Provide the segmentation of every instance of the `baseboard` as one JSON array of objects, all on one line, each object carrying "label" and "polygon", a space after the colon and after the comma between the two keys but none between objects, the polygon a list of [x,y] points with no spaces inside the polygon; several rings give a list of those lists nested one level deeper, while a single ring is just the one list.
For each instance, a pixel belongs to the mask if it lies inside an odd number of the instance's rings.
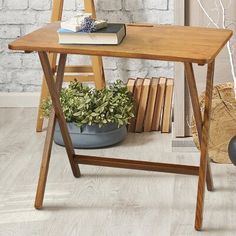
[{"label": "baseboard", "polygon": [[4,92],[0,93],[0,107],[38,107],[39,103],[40,93],[35,93],[37,92],[32,93],[28,92],[22,93],[7,93]]}]

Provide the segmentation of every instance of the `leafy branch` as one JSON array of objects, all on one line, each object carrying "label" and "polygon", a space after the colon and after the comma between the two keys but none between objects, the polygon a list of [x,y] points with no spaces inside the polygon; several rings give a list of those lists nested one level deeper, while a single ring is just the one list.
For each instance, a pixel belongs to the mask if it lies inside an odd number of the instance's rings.
[{"label": "leafy branch", "polygon": [[[67,88],[63,88],[61,92],[60,99],[63,111],[67,122],[74,122],[78,126],[98,124],[101,127],[106,124],[110,123],[114,123],[120,126],[125,125],[129,123],[130,118],[134,117],[133,107],[133,99],[131,95],[128,91],[127,87],[122,81],[118,80],[112,85],[109,88],[105,88],[101,90],[97,90],[89,87],[77,81],[71,82]],[[42,109],[44,117],[49,117],[52,107],[52,103],[50,98],[48,98],[42,102]]]}]

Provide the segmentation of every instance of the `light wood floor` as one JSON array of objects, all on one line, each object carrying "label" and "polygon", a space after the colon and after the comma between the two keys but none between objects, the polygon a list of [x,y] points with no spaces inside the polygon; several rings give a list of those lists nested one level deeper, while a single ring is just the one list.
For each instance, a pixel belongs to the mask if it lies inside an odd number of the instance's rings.
[{"label": "light wood floor", "polygon": [[[236,167],[229,165],[220,165],[212,164],[215,186],[215,192],[206,194],[204,222],[204,229],[202,233],[195,232],[193,228],[197,186],[197,177],[156,173],[86,166],[81,166],[82,177],[78,180],[73,177],[63,148],[54,145],[45,197],[44,209],[39,211],[34,209],[33,205],[45,133],[34,133],[36,109],[10,109],[0,108],[0,236],[12,235],[23,236],[40,235],[61,236],[111,236],[130,235],[134,236],[203,235],[225,236],[236,235]],[[125,157],[129,158],[182,163],[197,164],[199,160],[199,153],[171,153],[171,135],[161,135],[157,133],[148,134],[131,134],[120,146],[98,150],[80,151],[84,153],[97,154],[107,156]]]}]

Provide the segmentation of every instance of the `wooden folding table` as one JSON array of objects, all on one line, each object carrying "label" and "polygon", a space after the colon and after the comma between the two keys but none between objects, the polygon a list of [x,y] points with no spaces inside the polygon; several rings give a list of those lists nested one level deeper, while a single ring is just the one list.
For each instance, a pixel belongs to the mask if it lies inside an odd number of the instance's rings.
[{"label": "wooden folding table", "polygon": [[[38,52],[51,97],[54,109],[50,116],[44,148],[37,191],[35,202],[35,208],[40,209],[42,207],[48,171],[56,119],[59,124],[72,171],[75,177],[80,177],[80,170],[78,164],[92,165],[142,170],[155,171],[199,176],[196,210],[195,226],[196,230],[201,230],[202,226],[205,182],[209,191],[213,191],[213,184],[212,177],[208,155],[208,146],[213,83],[215,60],[216,57],[232,35],[232,31],[228,30],[193,27],[177,26],[167,26],[159,25],[147,27],[134,25],[127,25],[127,36],[119,46],[73,45],[59,45],[58,40],[57,31],[59,24],[53,23],[16,40],[8,45],[11,50],[22,50],[26,52]],[[161,163],[94,156],[76,155],[73,148],[63,112],[60,103],[59,96],[62,85],[67,54],[77,54],[116,57],[133,58],[170,61],[184,63],[186,73],[186,77],[190,92],[194,115],[196,122],[200,146],[200,166],[192,166]],[[204,116],[202,119],[193,67],[193,63],[200,65],[207,65],[205,104]],[[56,76],[56,81],[54,81],[53,72],[49,62],[48,52],[51,52],[60,54],[58,70]]]}]

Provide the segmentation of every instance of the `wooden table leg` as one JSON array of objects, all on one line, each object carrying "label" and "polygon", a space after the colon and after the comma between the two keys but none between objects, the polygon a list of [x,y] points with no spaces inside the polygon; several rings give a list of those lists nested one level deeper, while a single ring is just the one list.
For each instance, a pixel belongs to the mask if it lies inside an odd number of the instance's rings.
[{"label": "wooden table leg", "polygon": [[[58,113],[58,109],[60,109],[59,97],[59,93],[61,89],[63,81],[65,65],[66,61],[66,54],[61,55],[59,61],[58,71],[57,72],[56,82],[54,85],[53,73],[51,69],[48,57],[46,53],[40,51],[39,55],[44,72],[47,83],[49,83],[50,87],[49,91],[53,90],[52,94],[54,94],[54,98],[51,102],[55,103],[55,99],[57,104],[57,109],[53,110],[50,116],[47,131],[44,147],[43,155],[41,165],[39,178],[36,196],[35,203],[35,209],[41,209],[42,207],[45,189],[50,159],[53,139],[54,132],[55,128],[56,114]],[[73,159],[74,151],[71,142],[69,134],[65,138],[64,142],[67,144],[66,148],[74,176],[79,178],[80,173],[78,165],[74,163]],[[62,111],[59,111],[60,115],[59,114],[58,119],[59,125],[63,126],[62,132],[68,132],[67,127],[64,119],[64,125],[62,120],[61,122],[61,115],[64,118]],[[55,96],[55,92],[57,93]]]},{"label": "wooden table leg", "polygon": [[205,188],[205,184],[206,180],[209,191],[213,189],[213,184],[209,162],[208,153],[209,132],[210,126],[210,119],[212,99],[213,82],[214,74],[214,68],[215,62],[213,61],[212,63],[208,64],[206,89],[205,98],[205,105],[203,121],[202,120],[198,98],[196,85],[194,77],[192,65],[189,63],[185,63],[185,68],[190,91],[194,114],[195,119],[199,136],[199,140],[201,152],[200,161],[199,175],[198,186],[197,200],[195,222],[195,229],[200,231],[202,227],[203,215],[204,202]]},{"label": "wooden table leg", "polygon": [[203,215],[204,199],[205,187],[206,173],[208,162],[208,146],[209,138],[210,120],[212,101],[213,86],[214,72],[215,61],[211,62],[213,63],[208,64],[207,77],[206,87],[205,100],[205,107],[204,112],[203,125],[201,141],[201,149],[200,166],[199,173],[198,188],[197,203],[195,221],[195,226],[196,230],[201,230],[202,226]]},{"label": "wooden table leg", "polygon": [[[47,131],[44,147],[42,158],[42,159],[38,184],[35,201],[35,208],[38,209],[42,208],[43,201],[46,184],[47,177],[50,159],[51,153],[52,148],[53,138],[55,127],[56,116],[54,111],[53,109],[49,119]],[[60,63],[61,65],[59,69],[58,67],[58,71],[56,79],[56,89],[60,92],[62,86],[63,80],[64,70],[64,66],[66,61],[66,57],[62,57],[61,59],[60,57]],[[58,72],[60,68],[61,72]],[[51,69],[53,68],[50,65]]]},{"label": "wooden table leg", "polygon": [[[43,100],[47,98],[49,94],[46,81],[45,76],[43,76],[42,81],[42,86],[41,90],[40,99],[38,110],[37,120],[36,127],[36,132],[42,132],[43,125],[44,119],[42,116],[42,112],[41,107]],[[55,73],[56,67],[57,55],[56,53],[49,53],[49,60],[51,69],[53,72],[54,75]]]},{"label": "wooden table leg", "polygon": [[[201,146],[202,129],[203,125],[201,111],[199,102],[197,89],[196,82],[194,74],[193,67],[191,63],[185,63],[186,78],[188,83],[191,100],[193,109],[193,113],[195,118],[195,121],[197,129],[199,140],[199,144],[201,148]],[[212,175],[211,170],[210,162],[208,156],[207,158],[207,176],[206,180],[207,184],[207,188],[209,191],[213,191],[214,188]]]},{"label": "wooden table leg", "polygon": [[37,209],[41,209],[42,207],[45,190],[48,172],[49,165],[52,147],[53,137],[54,132],[55,128],[55,113],[53,110],[50,116],[48,124],[46,137],[44,147],[41,164],[39,177],[36,195],[35,200],[35,208]]}]

